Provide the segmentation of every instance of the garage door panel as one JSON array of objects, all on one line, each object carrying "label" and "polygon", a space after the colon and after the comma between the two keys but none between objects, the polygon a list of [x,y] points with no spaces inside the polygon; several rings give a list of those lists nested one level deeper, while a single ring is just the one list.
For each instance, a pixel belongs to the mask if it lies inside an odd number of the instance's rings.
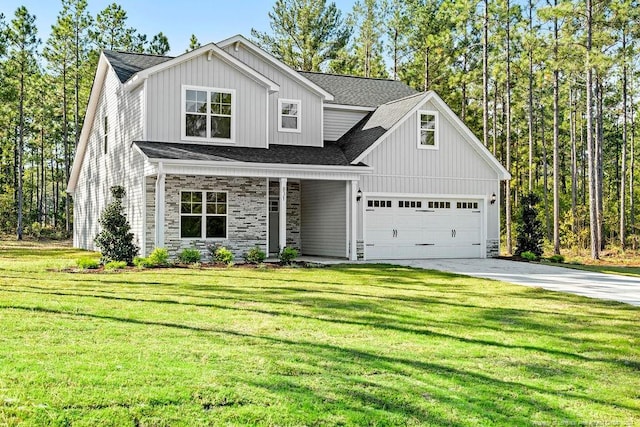
[{"label": "garage door panel", "polygon": [[482,256],[481,235],[482,237],[482,212],[475,208],[483,206],[479,200],[462,200],[443,198],[430,200],[425,198],[394,198],[390,196],[378,199],[380,208],[366,209],[366,258],[371,259],[471,258]]}]

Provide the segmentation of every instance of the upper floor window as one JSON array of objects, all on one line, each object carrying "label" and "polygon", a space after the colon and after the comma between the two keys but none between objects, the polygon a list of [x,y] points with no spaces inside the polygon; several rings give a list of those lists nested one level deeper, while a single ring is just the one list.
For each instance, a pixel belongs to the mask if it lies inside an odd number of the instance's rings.
[{"label": "upper floor window", "polygon": [[234,128],[235,102],[235,91],[230,89],[207,88],[184,86],[183,90],[182,139],[198,141],[198,140],[228,142],[234,142],[235,134]]},{"label": "upper floor window", "polygon": [[428,149],[438,149],[438,115],[436,112],[428,111],[418,111],[418,147]]},{"label": "upper floor window", "polygon": [[279,113],[278,120],[278,131],[283,132],[301,132],[300,114],[301,100],[279,99],[278,104]]}]

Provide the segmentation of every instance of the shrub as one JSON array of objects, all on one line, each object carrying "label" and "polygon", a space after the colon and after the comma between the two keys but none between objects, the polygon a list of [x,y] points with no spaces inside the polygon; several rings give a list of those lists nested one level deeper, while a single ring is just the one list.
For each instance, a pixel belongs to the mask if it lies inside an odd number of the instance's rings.
[{"label": "shrub", "polygon": [[225,247],[219,247],[215,250],[213,258],[215,262],[219,263],[223,263],[227,265],[229,265],[233,263],[234,257],[233,253]]},{"label": "shrub", "polygon": [[42,234],[42,225],[38,222],[32,222],[31,226],[29,231],[30,235],[38,240],[41,238]]},{"label": "shrub", "polygon": [[565,259],[564,256],[557,254],[559,255],[554,255],[548,258],[549,261],[553,263],[564,263]]},{"label": "shrub", "polygon": [[178,260],[185,264],[191,264],[200,263],[201,259],[201,254],[199,250],[186,248],[178,255]]},{"label": "shrub", "polygon": [[99,261],[93,258],[85,257],[81,257],[83,258],[79,258],[76,262],[77,266],[82,269],[96,269],[100,266]]},{"label": "shrub", "polygon": [[169,257],[168,250],[164,248],[155,248],[150,255],[146,258],[148,265],[146,266],[154,267],[165,266],[169,265]]},{"label": "shrub", "polygon": [[538,255],[530,251],[525,251],[520,254],[521,257],[529,261],[535,261],[538,259]]},{"label": "shrub", "polygon": [[521,256],[525,252],[530,252],[536,255],[536,257],[540,257],[543,252],[543,233],[542,224],[538,216],[536,205],[540,199],[533,192],[521,198],[521,223],[516,227],[517,237],[515,255]]},{"label": "shrub", "polygon": [[106,263],[110,261],[123,261],[131,265],[133,258],[138,254],[138,247],[133,243],[134,235],[130,231],[130,225],[125,215],[122,200],[125,194],[125,189],[121,186],[114,186],[110,188],[112,196],[115,200],[108,205],[101,214],[99,220],[102,230],[95,238],[96,245],[102,252],[102,262]]},{"label": "shrub", "polygon": [[123,261],[110,261],[104,265],[105,270],[115,270],[124,269],[127,265],[127,263]]},{"label": "shrub", "polygon": [[297,250],[294,248],[288,247],[284,247],[279,255],[279,258],[282,264],[290,264],[297,258],[299,254]]},{"label": "shrub", "polygon": [[246,262],[252,264],[259,264],[263,262],[266,258],[266,253],[256,246],[245,253],[243,257]]},{"label": "shrub", "polygon": [[134,257],[133,261],[133,265],[139,268],[146,268],[151,266],[148,263],[148,258],[140,257]]}]

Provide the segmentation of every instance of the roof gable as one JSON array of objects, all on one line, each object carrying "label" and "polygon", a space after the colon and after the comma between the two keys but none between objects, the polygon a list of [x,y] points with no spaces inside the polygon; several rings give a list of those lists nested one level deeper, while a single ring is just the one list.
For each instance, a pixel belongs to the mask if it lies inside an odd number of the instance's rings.
[{"label": "roof gable", "polygon": [[401,81],[353,76],[299,71],[299,73],[334,95],[334,100],[327,103],[331,104],[346,105],[366,107],[376,107],[398,99],[417,94],[418,92]]},{"label": "roof gable", "polygon": [[432,102],[440,112],[442,117],[448,120],[479,155],[493,168],[502,180],[510,179],[510,174],[487,149],[461,120],[434,91],[430,91],[410,96],[382,105],[374,112],[369,114],[341,138],[338,142],[345,152],[346,157],[353,164],[358,164],[402,124],[419,110],[427,102]]},{"label": "roof gable", "polygon": [[326,102],[333,101],[333,94],[323,88],[307,78],[301,73],[293,69],[279,60],[269,53],[259,47],[241,35],[237,35],[216,43],[221,48],[225,48],[236,43],[240,43],[250,51],[295,79],[323,97]]}]

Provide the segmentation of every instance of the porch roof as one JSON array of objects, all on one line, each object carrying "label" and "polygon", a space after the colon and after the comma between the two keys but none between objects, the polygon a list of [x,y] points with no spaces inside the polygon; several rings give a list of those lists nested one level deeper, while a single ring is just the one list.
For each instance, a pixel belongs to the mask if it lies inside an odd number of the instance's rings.
[{"label": "porch roof", "polygon": [[324,147],[297,146],[289,145],[270,144],[268,148],[259,148],[220,146],[205,144],[191,144],[144,141],[135,141],[134,143],[149,160],[164,160],[232,162],[268,164],[332,166],[342,166],[353,167],[338,144],[326,142]]}]

